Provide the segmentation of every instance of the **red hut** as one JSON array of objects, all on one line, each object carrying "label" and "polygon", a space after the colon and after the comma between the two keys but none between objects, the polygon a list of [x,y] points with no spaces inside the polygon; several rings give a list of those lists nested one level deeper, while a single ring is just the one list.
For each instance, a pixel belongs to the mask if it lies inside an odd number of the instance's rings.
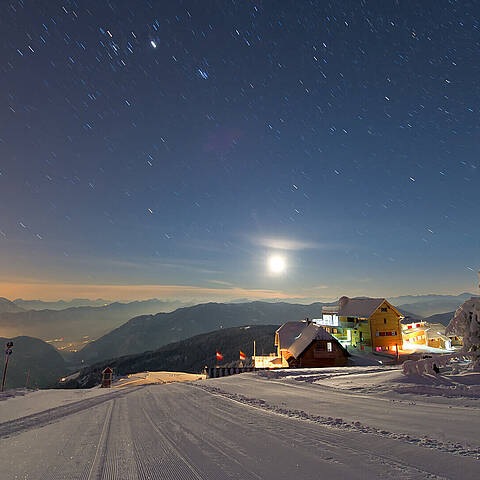
[{"label": "red hut", "polygon": [[102,381],[101,388],[110,388],[112,383],[113,371],[110,367],[106,367],[102,372]]}]

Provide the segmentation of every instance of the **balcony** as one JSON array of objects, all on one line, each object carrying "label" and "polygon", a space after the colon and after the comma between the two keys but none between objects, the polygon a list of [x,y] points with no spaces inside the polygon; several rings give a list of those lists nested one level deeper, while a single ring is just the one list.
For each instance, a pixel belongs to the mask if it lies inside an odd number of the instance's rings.
[{"label": "balcony", "polygon": [[322,314],[337,314],[339,309],[339,306],[337,305],[333,306],[322,306]]}]

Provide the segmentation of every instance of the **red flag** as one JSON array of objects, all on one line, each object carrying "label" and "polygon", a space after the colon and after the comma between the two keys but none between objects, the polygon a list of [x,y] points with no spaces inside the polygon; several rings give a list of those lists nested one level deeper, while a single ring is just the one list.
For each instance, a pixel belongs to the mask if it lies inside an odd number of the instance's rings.
[{"label": "red flag", "polygon": [[246,359],[246,356],[244,352],[240,351],[239,357],[242,361]]},{"label": "red flag", "polygon": [[223,355],[217,351],[216,352],[216,359],[219,360],[223,360]]}]

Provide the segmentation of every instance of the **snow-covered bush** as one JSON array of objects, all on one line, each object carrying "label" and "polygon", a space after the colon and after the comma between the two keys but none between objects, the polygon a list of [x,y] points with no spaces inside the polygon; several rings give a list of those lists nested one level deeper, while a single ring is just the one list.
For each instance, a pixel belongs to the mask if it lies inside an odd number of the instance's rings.
[{"label": "snow-covered bush", "polygon": [[403,370],[403,374],[408,375],[414,375],[418,374],[417,368],[416,364],[417,362],[413,360],[406,360],[403,364],[402,366]]},{"label": "snow-covered bush", "polygon": [[455,314],[446,329],[446,335],[453,334],[463,337],[463,347],[462,352],[469,357],[472,363],[472,367],[474,371],[480,371],[480,298],[476,297],[472,297],[471,299],[466,301],[460,308],[456,310]]}]

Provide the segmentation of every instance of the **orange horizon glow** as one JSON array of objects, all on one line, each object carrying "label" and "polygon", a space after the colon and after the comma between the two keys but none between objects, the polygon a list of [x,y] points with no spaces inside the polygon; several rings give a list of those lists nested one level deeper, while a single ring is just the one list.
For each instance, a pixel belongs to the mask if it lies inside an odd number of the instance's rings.
[{"label": "orange horizon glow", "polygon": [[0,282],[0,296],[12,300],[17,298],[30,299],[36,299],[45,301],[70,300],[74,298],[86,298],[90,299],[103,298],[110,300],[122,300],[126,301],[143,300],[154,298],[194,298],[204,296],[227,300],[241,298],[257,299],[264,298],[274,299],[307,298],[303,295],[297,295],[287,294],[281,291],[265,289],[247,289],[239,287],[212,288],[186,285],[123,285],[87,284],[33,283],[16,283]]}]

